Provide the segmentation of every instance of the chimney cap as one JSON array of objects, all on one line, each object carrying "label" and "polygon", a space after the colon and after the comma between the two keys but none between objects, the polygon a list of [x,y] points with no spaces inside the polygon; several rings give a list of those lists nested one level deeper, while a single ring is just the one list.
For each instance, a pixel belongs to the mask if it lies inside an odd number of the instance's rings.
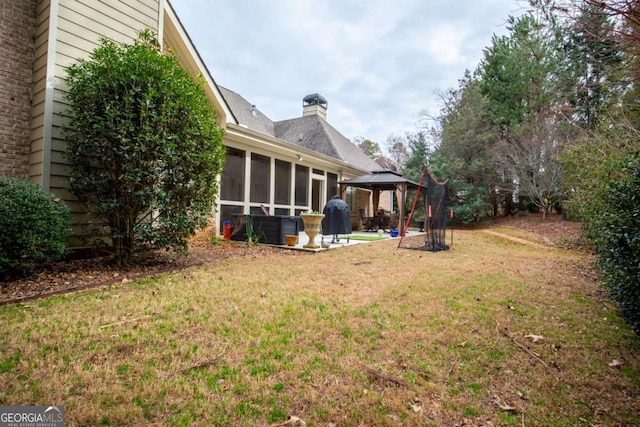
[{"label": "chimney cap", "polygon": [[328,104],[326,99],[322,96],[320,94],[316,93],[317,94],[312,94],[308,95],[303,98],[303,106],[318,105],[325,108],[326,110]]}]

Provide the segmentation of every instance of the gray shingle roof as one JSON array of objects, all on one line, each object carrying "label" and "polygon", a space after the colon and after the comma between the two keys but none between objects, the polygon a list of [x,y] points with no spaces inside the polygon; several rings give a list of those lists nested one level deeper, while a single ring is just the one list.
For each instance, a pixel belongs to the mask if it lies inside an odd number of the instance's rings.
[{"label": "gray shingle roof", "polygon": [[379,165],[326,121],[317,115],[311,115],[275,122],[271,120],[240,95],[228,89],[220,87],[221,92],[233,114],[241,124],[252,130],[299,146],[342,161],[362,170],[371,171],[380,169]]},{"label": "gray shingle roof", "polygon": [[281,139],[343,161],[363,170],[372,171],[380,168],[374,160],[370,158],[358,147],[350,141],[326,121],[317,115],[310,115],[302,117],[281,121],[275,123],[275,129],[276,137]]},{"label": "gray shingle roof", "polygon": [[413,181],[408,179],[398,172],[387,169],[381,169],[366,175],[360,176],[344,181],[340,181],[340,184],[350,185],[355,187],[382,190],[391,190],[395,189],[397,184],[406,184],[410,188],[417,188],[421,185]]},{"label": "gray shingle roof", "polygon": [[246,125],[249,129],[274,137],[274,126],[273,122],[253,105],[246,100],[240,95],[226,88],[219,86],[221,92],[233,114],[241,125]]}]

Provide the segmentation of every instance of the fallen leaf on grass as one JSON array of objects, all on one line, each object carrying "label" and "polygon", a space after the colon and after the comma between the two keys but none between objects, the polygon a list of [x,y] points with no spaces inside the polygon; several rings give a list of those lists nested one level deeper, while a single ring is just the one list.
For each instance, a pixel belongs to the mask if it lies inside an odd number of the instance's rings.
[{"label": "fallen leaf on grass", "polygon": [[544,339],[544,337],[540,335],[529,334],[524,336],[526,338],[530,338],[532,339],[534,343]]},{"label": "fallen leaf on grass", "polygon": [[502,410],[505,411],[510,411],[508,412],[516,411],[515,407],[508,404],[500,399],[498,396],[494,395],[493,398],[494,403]]},{"label": "fallen leaf on grass", "polygon": [[498,404],[499,408],[505,411],[516,411],[516,408],[510,405],[506,404],[502,405]]},{"label": "fallen leaf on grass", "polygon": [[272,424],[271,427],[281,427],[285,426],[298,427],[306,427],[306,423],[302,420],[299,418],[295,416],[289,416],[286,422],[277,424]]},{"label": "fallen leaf on grass", "polygon": [[608,365],[608,366],[613,367],[619,367],[623,365],[624,364],[620,361],[616,359],[612,360]]}]

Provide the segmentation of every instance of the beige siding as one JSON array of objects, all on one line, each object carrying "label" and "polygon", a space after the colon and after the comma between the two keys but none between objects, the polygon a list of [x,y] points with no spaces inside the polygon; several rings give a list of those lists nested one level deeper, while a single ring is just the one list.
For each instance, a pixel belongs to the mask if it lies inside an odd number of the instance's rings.
[{"label": "beige siding", "polygon": [[30,175],[33,176],[40,176],[37,174],[41,174],[42,166],[42,162],[37,160],[37,155],[31,158],[32,162],[30,166]]},{"label": "beige siding", "polygon": [[[146,28],[158,30],[159,0],[41,0],[39,4],[36,29],[33,98],[31,118],[31,148],[29,172],[31,179],[60,196],[68,203],[74,214],[74,230],[81,233],[87,220],[84,207],[77,203],[66,189],[68,170],[63,156],[65,144],[61,134],[61,127],[65,122],[64,79],[66,67],[81,58],[86,58],[99,44],[100,38],[109,38],[119,42],[131,42],[138,32]],[[51,34],[55,40],[49,40]]]},{"label": "beige siding", "polygon": [[41,1],[38,8],[36,37],[35,44],[36,47],[34,65],[34,76],[32,114],[30,150],[30,163],[29,174],[31,180],[41,185],[43,184],[43,148],[44,126],[44,113],[46,82],[46,70],[48,41],[50,5],[49,1]]},{"label": "beige siding", "polygon": [[[62,79],[64,75],[64,68],[74,63],[80,58],[85,58],[98,46],[101,38],[109,38],[119,42],[129,42],[135,38],[136,33],[146,28],[158,29],[158,1],[141,2],[132,0],[124,1],[109,1],[101,2],[93,0],[74,1],[70,0],[61,0],[58,15],[58,21],[56,61],[56,83],[51,151],[51,189],[65,198],[71,196],[66,190],[67,166],[62,154],[65,146],[60,130],[65,121],[64,113],[67,108],[63,96],[64,85]],[[85,221],[85,208],[79,204],[67,199],[74,215],[74,227],[78,233],[82,228],[81,222]]]}]

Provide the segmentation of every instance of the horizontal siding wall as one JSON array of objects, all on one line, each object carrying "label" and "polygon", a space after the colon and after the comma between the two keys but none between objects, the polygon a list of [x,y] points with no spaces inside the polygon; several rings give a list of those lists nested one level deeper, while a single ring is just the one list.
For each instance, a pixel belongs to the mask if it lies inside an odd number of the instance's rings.
[{"label": "horizontal siding wall", "polygon": [[[158,31],[159,0],[52,0],[53,7],[42,0],[37,29],[35,71],[37,79],[34,89],[31,165],[30,171],[32,179],[64,199],[72,210],[74,233],[79,234],[95,233],[95,228],[101,228],[87,212],[85,207],[78,203],[68,191],[68,168],[63,156],[65,144],[60,130],[67,120],[65,113],[68,107],[64,99],[65,88],[64,84],[65,68],[82,58],[86,59],[99,44],[102,37],[121,42],[131,42],[139,31],[148,28]],[[74,241],[75,245],[91,244],[85,241]],[[49,20],[50,10],[58,13]],[[56,26],[52,32],[49,26],[50,21]],[[56,38],[53,44],[49,39],[49,34]],[[54,46],[53,54],[47,50]]]},{"label": "horizontal siding wall", "polygon": [[47,73],[47,56],[49,25],[49,18],[51,7],[50,2],[46,1],[39,1],[36,30],[34,66],[34,82],[32,91],[33,97],[31,115],[31,131],[29,171],[30,179],[40,185],[43,185],[43,150],[44,126]]}]

